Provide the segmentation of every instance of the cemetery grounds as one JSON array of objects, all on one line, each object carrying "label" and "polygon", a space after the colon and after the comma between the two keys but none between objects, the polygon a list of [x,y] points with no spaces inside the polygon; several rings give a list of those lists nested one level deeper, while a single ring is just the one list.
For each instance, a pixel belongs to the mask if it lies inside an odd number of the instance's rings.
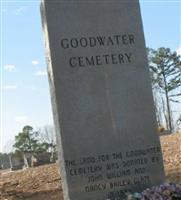
[{"label": "cemetery grounds", "polygon": [[[58,170],[58,164],[49,164],[51,165],[46,165],[28,169],[11,172],[8,170],[4,171],[0,170],[0,200],[63,200],[61,185],[61,179]],[[172,182],[181,184],[181,133],[177,133],[171,135],[165,136],[161,136],[161,143],[164,161],[164,164],[166,176],[166,182]]]}]

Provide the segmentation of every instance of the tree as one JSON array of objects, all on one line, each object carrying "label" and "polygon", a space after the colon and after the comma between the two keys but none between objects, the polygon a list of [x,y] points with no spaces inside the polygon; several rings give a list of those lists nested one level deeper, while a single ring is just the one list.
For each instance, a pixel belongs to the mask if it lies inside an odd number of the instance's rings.
[{"label": "tree", "polygon": [[31,126],[27,125],[22,130],[16,137],[15,135],[15,144],[12,146],[14,147],[16,151],[27,153],[34,153],[43,152],[47,151],[49,147],[48,146],[45,142],[40,142],[39,139],[40,132],[39,131],[35,131]]},{"label": "tree", "polygon": [[22,152],[26,153],[24,152],[35,152],[37,148],[37,140],[36,138],[37,132],[35,132],[31,126],[28,125],[26,126],[22,129],[22,133],[21,131],[16,137],[15,135],[15,144],[13,146],[16,150],[17,151]]},{"label": "tree", "polygon": [[173,102],[178,103],[178,101],[175,97],[181,96],[181,92],[177,89],[181,87],[181,65],[180,56],[175,52],[170,52],[172,51],[168,48],[160,47],[162,48],[156,49],[158,50],[148,49],[148,57],[149,65],[153,87],[155,89],[159,90],[159,92],[165,96],[165,101],[167,112],[167,117],[166,119],[168,128],[171,134],[172,130],[173,132],[173,127],[171,113],[171,106],[170,102]]},{"label": "tree", "polygon": [[31,154],[34,154],[35,155],[42,152],[47,152],[50,147],[50,144],[46,142],[41,142],[39,139],[40,135],[40,131],[35,131],[31,126],[27,125],[22,130],[16,137],[15,135],[15,144],[13,145],[15,149],[15,153],[17,157],[18,156],[24,159],[25,166],[29,167],[28,161],[28,157],[33,155]]},{"label": "tree", "polygon": [[47,144],[49,147],[49,149],[48,149],[51,153],[52,151],[55,152],[56,148],[55,133],[53,126],[49,125],[47,125],[45,126],[41,128],[40,127],[39,133],[40,133],[39,137],[39,141],[42,143]]}]

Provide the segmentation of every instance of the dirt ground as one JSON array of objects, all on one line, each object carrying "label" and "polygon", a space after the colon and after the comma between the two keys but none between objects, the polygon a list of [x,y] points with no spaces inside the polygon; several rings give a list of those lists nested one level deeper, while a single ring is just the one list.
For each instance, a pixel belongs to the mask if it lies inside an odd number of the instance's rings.
[{"label": "dirt ground", "polygon": [[175,134],[167,136],[161,136],[161,143],[163,156],[164,164],[165,171],[166,177],[167,182],[173,182],[181,184],[181,133],[177,133],[179,134]]},{"label": "dirt ground", "polygon": [[[61,179],[58,170],[57,164],[50,164],[52,165],[47,165],[34,168],[30,168],[26,170],[22,170],[14,172],[6,171],[0,171],[0,200],[63,200],[62,194],[61,183]],[[161,142],[163,154],[165,171],[167,180],[167,182],[173,182],[181,184],[181,133],[167,136],[161,136]]]}]

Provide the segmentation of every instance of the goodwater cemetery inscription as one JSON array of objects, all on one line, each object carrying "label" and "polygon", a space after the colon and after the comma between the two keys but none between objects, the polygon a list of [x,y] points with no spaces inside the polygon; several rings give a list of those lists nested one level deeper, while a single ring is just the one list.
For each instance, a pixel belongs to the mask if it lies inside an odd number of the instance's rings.
[{"label": "goodwater cemetery inscription", "polygon": [[162,159],[160,145],[156,129],[156,123],[150,82],[146,56],[144,38],[139,5],[138,0],[129,0],[125,1],[119,0],[70,0],[58,0],[54,1],[48,0],[43,0],[41,7],[43,28],[45,33],[48,68],[55,123],[57,135],[57,142],[59,149],[59,156],[60,160],[62,181],[65,200],[87,200],[124,199],[126,190],[133,191],[139,191],[147,187],[161,183],[164,178]]}]

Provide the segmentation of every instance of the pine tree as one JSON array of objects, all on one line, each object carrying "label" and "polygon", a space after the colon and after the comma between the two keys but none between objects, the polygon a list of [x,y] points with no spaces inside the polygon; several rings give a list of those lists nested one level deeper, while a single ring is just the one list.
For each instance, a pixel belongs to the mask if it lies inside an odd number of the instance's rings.
[{"label": "pine tree", "polygon": [[167,123],[170,133],[174,132],[173,131],[173,127],[171,113],[171,106],[170,102],[173,102],[178,103],[178,101],[175,97],[181,96],[181,89],[180,91],[181,83],[181,62],[180,58],[181,58],[176,52],[170,52],[172,51],[168,48],[160,47],[162,48],[156,49],[158,50],[148,49],[148,57],[149,65],[153,87],[158,89],[165,97],[166,106],[167,110]]}]

